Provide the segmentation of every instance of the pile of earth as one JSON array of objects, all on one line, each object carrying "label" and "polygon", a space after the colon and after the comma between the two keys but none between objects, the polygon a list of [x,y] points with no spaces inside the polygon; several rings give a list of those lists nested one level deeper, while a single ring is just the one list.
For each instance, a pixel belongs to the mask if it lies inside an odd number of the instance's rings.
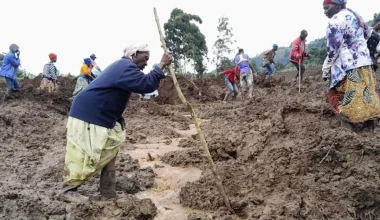
[{"label": "pile of earth", "polygon": [[[252,100],[244,102],[239,101],[226,103],[196,104],[195,108],[202,119],[209,119],[202,126],[211,153],[235,213],[231,214],[227,211],[215,185],[209,166],[198,143],[191,138],[183,142],[184,151],[166,153],[162,160],[174,166],[195,166],[204,170],[201,179],[183,187],[180,194],[181,204],[194,209],[206,210],[211,213],[214,219],[364,219],[380,219],[380,213],[380,172],[380,134],[378,130],[375,134],[364,133],[358,134],[342,128],[326,99],[328,87],[320,78],[320,69],[308,69],[302,87],[301,94],[298,94],[298,85],[293,79],[295,73],[279,73],[270,81],[258,83]],[[193,216],[188,219],[212,219],[208,216]]]}]

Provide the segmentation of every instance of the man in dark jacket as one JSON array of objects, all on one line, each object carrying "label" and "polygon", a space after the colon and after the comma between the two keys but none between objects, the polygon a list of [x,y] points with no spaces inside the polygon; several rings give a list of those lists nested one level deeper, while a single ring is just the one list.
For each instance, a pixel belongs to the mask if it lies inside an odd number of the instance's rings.
[{"label": "man in dark jacket", "polygon": [[101,170],[100,185],[100,193],[103,198],[112,198],[116,196],[115,187],[115,160],[121,146],[125,140],[125,121],[122,116],[132,93],[149,93],[154,91],[159,88],[160,82],[165,76],[162,70],[172,62],[172,57],[170,53],[163,54],[160,64],[148,74],[144,74],[141,70],[146,66],[149,59],[149,51],[146,45],[128,46],[124,51],[124,56],[107,67],[100,76],[74,98],[69,115],[67,126],[67,141],[64,171],[64,181],[62,193],[63,198],[67,201],[87,200],[88,198],[77,193],[77,188]]}]

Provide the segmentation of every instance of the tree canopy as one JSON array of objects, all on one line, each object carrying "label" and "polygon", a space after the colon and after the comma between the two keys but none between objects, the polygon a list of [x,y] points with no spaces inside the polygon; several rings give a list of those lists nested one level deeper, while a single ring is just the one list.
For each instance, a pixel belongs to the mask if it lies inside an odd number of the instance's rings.
[{"label": "tree canopy", "polygon": [[[166,39],[166,43],[169,49],[173,53],[174,63],[174,67],[176,71],[181,72],[186,72],[186,63],[192,63],[196,72],[200,75],[204,73],[206,69],[203,63],[205,57],[207,58],[208,49],[206,43],[205,36],[201,32],[199,28],[195,23],[202,24],[202,20],[199,16],[186,13],[182,9],[175,8],[171,13],[170,17],[167,23],[164,24],[164,28]],[[182,60],[183,64],[180,64]]]}]

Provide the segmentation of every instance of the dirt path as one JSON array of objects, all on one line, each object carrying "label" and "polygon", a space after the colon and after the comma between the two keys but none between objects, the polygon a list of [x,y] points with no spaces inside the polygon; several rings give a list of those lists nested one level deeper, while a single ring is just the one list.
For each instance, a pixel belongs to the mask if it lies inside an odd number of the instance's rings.
[{"label": "dirt path", "polygon": [[[181,137],[167,140],[160,140],[155,137],[151,137],[147,139],[148,144],[135,144],[131,146],[133,150],[126,149],[122,154],[129,154],[132,158],[137,159],[142,168],[149,166],[153,168],[156,176],[155,180],[155,184],[153,188],[136,194],[137,198],[141,199],[150,198],[157,207],[158,213],[154,219],[159,220],[173,219],[180,220],[187,220],[188,215],[198,211],[181,206],[179,195],[181,188],[186,185],[187,182],[196,182],[201,176],[202,171],[199,168],[189,167],[184,168],[180,167],[174,167],[162,162],[160,158],[165,154],[172,151],[181,151],[183,148],[178,147],[180,140],[190,137],[197,134],[195,127],[192,123],[187,130],[181,130],[175,129],[175,132],[181,135]],[[149,154],[153,157],[149,158],[148,154]],[[203,122],[207,120],[199,120]]]}]

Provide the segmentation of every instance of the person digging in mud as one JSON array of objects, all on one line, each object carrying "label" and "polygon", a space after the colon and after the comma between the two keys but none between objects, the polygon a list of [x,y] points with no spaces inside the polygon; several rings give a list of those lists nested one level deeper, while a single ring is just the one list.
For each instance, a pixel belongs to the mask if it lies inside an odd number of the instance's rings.
[{"label": "person digging in mud", "polygon": [[233,94],[232,99],[235,100],[238,94],[238,88],[236,82],[240,77],[240,69],[239,65],[236,72],[235,69],[236,68],[232,68],[224,71],[219,74],[222,75],[227,75],[225,78],[225,83],[227,87],[228,90],[225,96],[223,101],[225,102],[229,99],[227,98]]},{"label": "person digging in mud", "polygon": [[67,124],[67,141],[62,191],[60,195],[67,201],[87,200],[87,198],[78,193],[76,189],[101,170],[100,183],[100,193],[103,198],[112,198],[116,196],[115,185],[115,163],[116,157],[126,137],[125,130],[125,121],[122,115],[130,99],[131,93],[149,93],[154,91],[159,88],[160,82],[165,76],[162,70],[172,62],[172,55],[165,52],[158,66],[149,73],[145,74],[141,71],[146,67],[150,54],[147,45],[132,45],[125,48],[123,57],[112,64],[94,81],[84,90],[75,97],[72,104]]},{"label": "person digging in mud", "polygon": [[292,42],[292,49],[289,55],[289,60],[297,69],[297,73],[295,77],[296,82],[299,76],[299,68],[301,65],[301,82],[303,79],[303,75],[305,71],[305,67],[303,63],[305,57],[312,57],[307,53],[306,48],[306,39],[308,35],[308,33],[306,30],[302,30],[300,36]]},{"label": "person digging in mud", "polygon": [[53,53],[50,53],[49,56],[50,62],[44,65],[42,76],[42,80],[40,85],[40,89],[44,91],[47,86],[49,94],[50,93],[53,92],[57,92],[58,88],[57,81],[58,83],[58,76],[59,72],[54,63],[56,63],[57,59],[57,55]]},{"label": "person digging in mud", "polygon": [[255,73],[256,74],[254,69],[251,63],[249,56],[245,54],[243,49],[239,49],[238,53],[235,58],[234,60],[236,65],[235,68],[235,75],[237,75],[238,69],[239,67],[240,69],[240,84],[242,91],[242,96],[243,100],[246,98],[247,94],[247,89],[249,98],[252,98],[253,88],[253,73]]},{"label": "person digging in mud", "polygon": [[325,15],[329,18],[329,22],[327,30],[327,45],[328,55],[324,62],[322,70],[322,76],[324,80],[330,79],[330,87],[328,95],[329,101],[335,112],[341,120],[342,126],[356,132],[367,130],[374,132],[376,125],[376,119],[380,114],[380,102],[379,97],[375,90],[376,81],[373,76],[372,61],[366,42],[370,35],[370,30],[364,21],[362,17],[350,9],[346,8],[346,0],[324,0],[323,5]]},{"label": "person digging in mud", "polygon": [[19,46],[15,44],[11,44],[9,48],[11,50],[5,55],[0,71],[0,76],[4,77],[6,81],[9,96],[10,95],[19,91],[20,87],[19,83],[17,79],[17,70],[20,65],[21,65],[20,60],[20,53]]},{"label": "person digging in mud", "polygon": [[268,50],[269,51],[264,52],[263,56],[263,60],[262,65],[264,71],[266,67],[267,71],[265,79],[269,79],[271,76],[274,70],[274,64],[275,66],[274,58],[276,54],[277,48],[278,50],[278,45],[274,43],[272,49]]},{"label": "person digging in mud", "polygon": [[380,36],[378,32],[380,31],[380,17],[379,17],[375,19],[374,18],[373,25],[374,23],[371,35],[367,42],[367,46],[369,50],[371,58],[372,58],[373,64],[372,69],[373,67],[374,72],[376,72],[378,68],[378,61],[380,58]]},{"label": "person digging in mud", "polygon": [[80,92],[84,90],[94,79],[95,78],[91,71],[90,66],[92,65],[92,61],[90,58],[86,58],[85,57],[84,62],[80,70],[80,75],[78,76],[75,88],[73,94],[74,97]]}]

